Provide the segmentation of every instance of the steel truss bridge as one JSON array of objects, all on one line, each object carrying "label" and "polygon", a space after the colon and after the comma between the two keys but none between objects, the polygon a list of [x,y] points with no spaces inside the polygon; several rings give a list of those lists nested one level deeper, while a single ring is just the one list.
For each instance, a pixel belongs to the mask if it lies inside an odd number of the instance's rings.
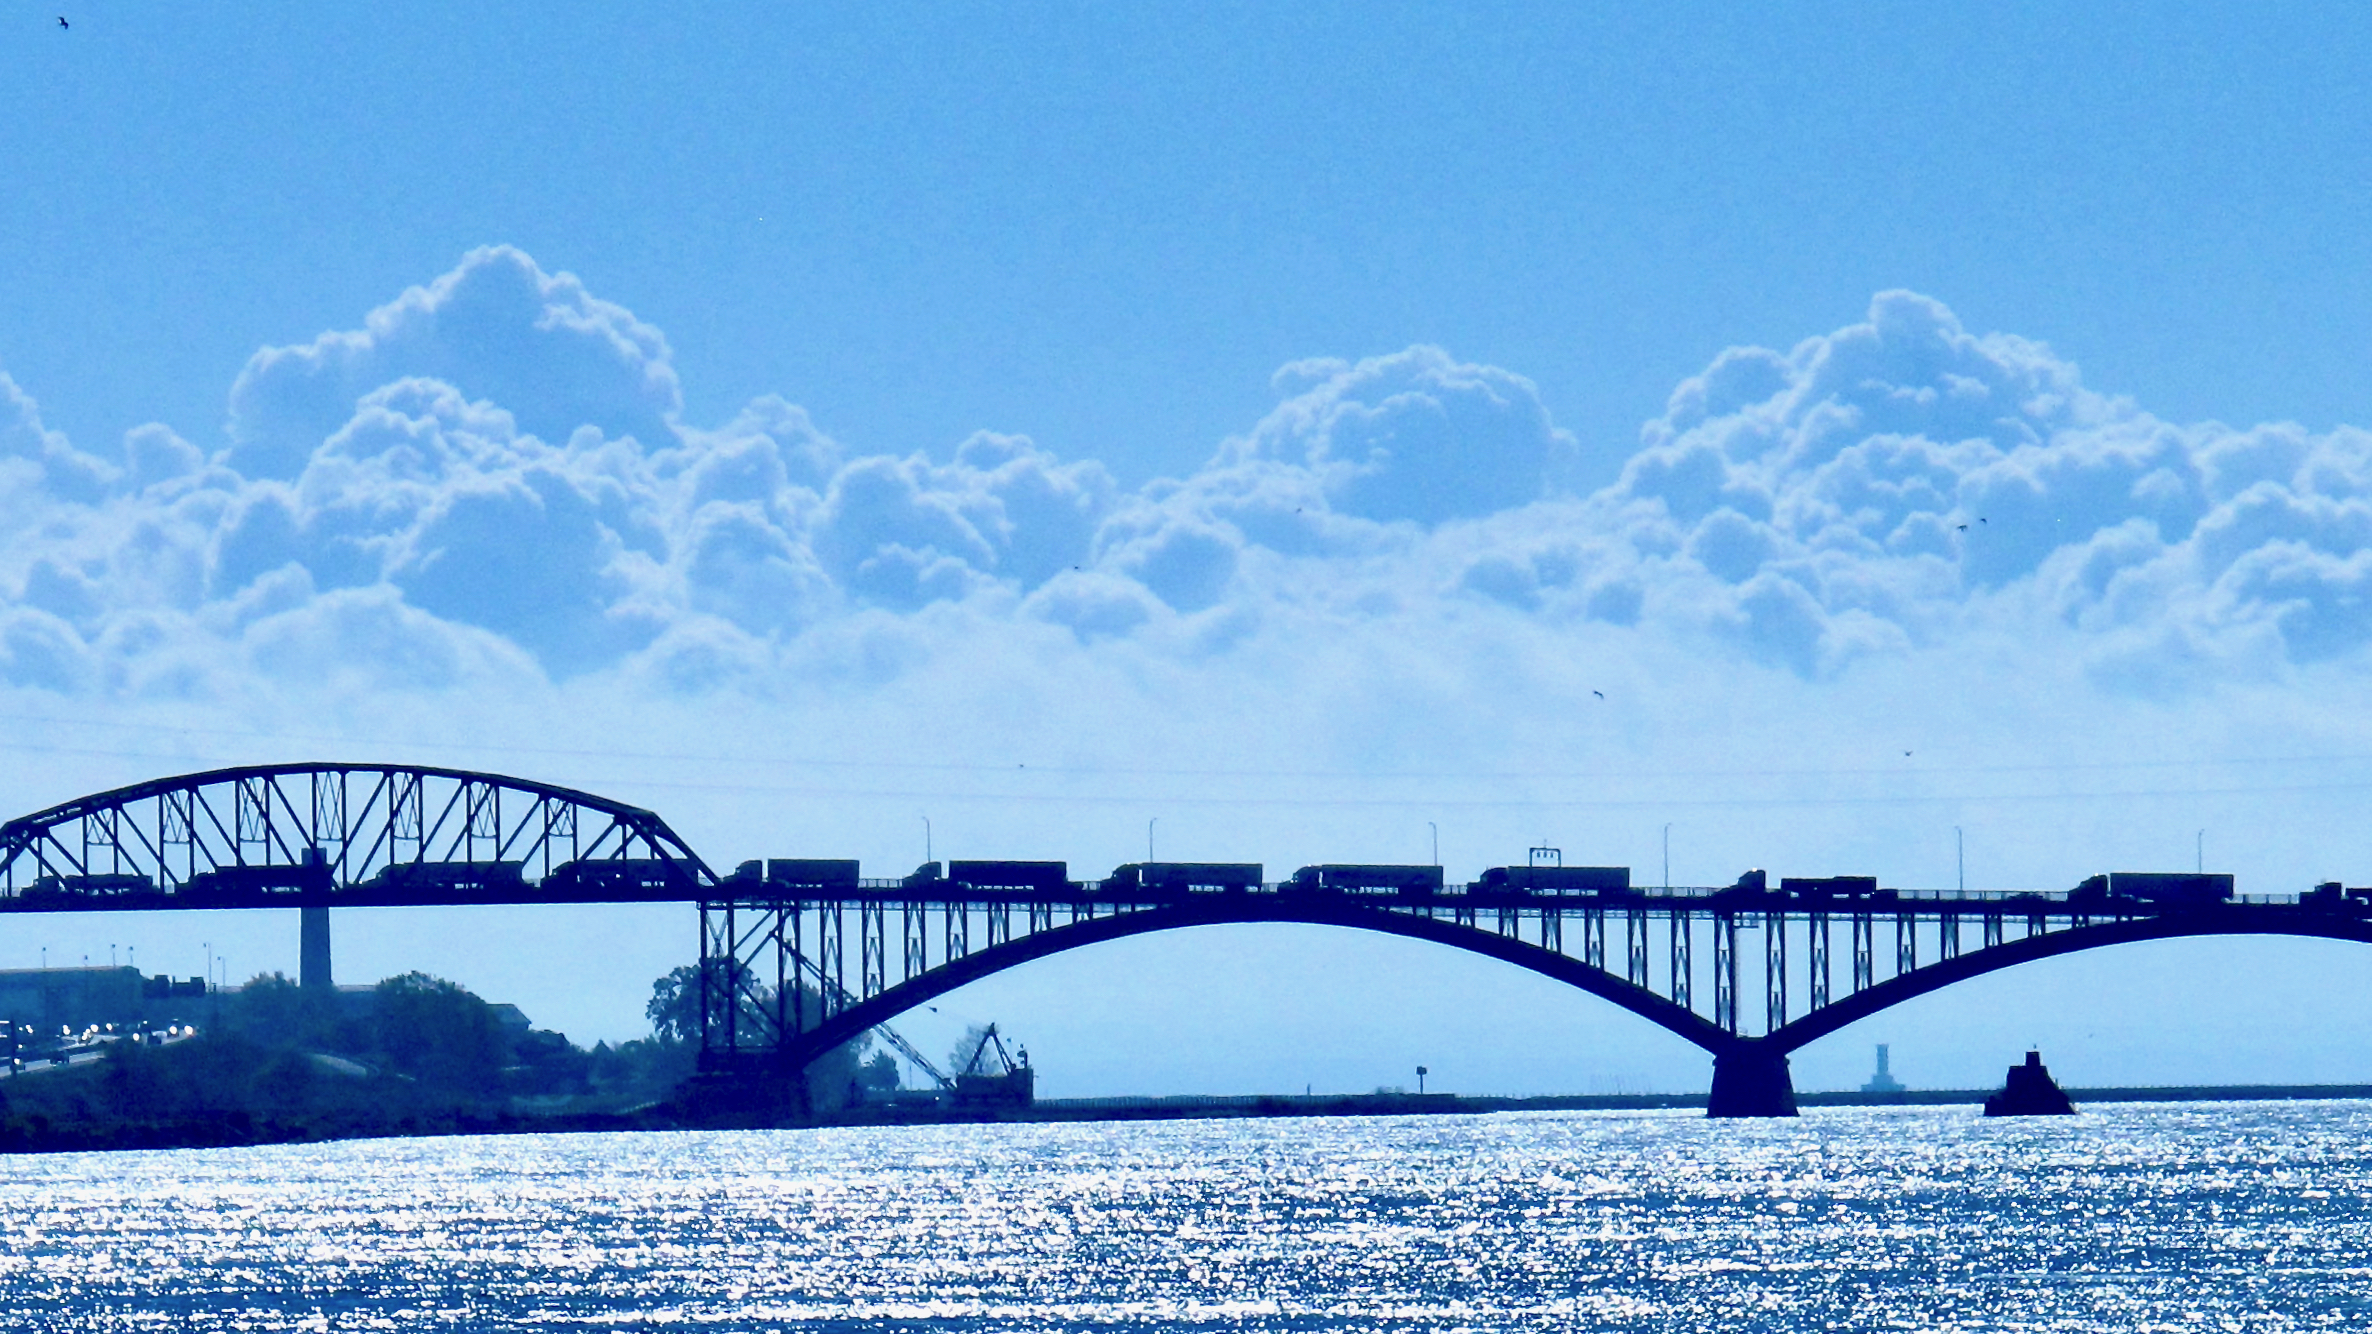
[{"label": "steel truss bridge", "polygon": [[862,879],[855,861],[755,860],[719,876],[654,813],[566,788],[470,771],[394,765],[294,764],[225,769],[159,780],[82,798],[0,825],[0,913],[290,907],[301,910],[305,983],[328,984],[330,907],[689,902],[698,908],[704,1070],[789,1079],[828,1052],[957,987],[1056,953],[1154,932],[1227,924],[1294,923],[1373,931],[1450,946],[1532,970],[1613,1003],[1705,1049],[1714,1061],[1711,1115],[1792,1115],[1788,1054],[1852,1023],[1958,982],[2038,959],[2132,942],[2208,935],[2277,934],[2372,942],[2372,892],[2325,885],[2295,897],[2231,899],[2229,876],[2103,876],[2062,894],[1890,890],[1858,876],[1769,882],[1757,871],[1726,887],[1633,888],[1622,868],[1504,867],[1469,885],[1443,883],[1435,867],[1310,867],[1283,881],[1265,881],[1256,865],[1140,864],[1099,880],[1072,880],[1061,862],[950,862],[899,880]]}]

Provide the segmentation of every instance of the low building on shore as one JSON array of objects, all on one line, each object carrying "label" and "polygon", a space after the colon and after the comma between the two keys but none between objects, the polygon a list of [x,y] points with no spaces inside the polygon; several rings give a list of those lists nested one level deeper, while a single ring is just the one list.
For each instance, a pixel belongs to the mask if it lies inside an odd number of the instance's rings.
[{"label": "low building on shore", "polygon": [[202,978],[176,979],[164,976],[147,977],[131,966],[0,970],[0,1021],[32,1027],[34,1031],[53,1034],[64,1028],[78,1029],[112,1024],[203,1022],[210,992]]}]

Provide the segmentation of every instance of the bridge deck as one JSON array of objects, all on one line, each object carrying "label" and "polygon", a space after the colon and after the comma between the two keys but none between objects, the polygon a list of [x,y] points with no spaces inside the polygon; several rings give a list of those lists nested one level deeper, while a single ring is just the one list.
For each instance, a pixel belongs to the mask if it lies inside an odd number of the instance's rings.
[{"label": "bridge deck", "polygon": [[[1732,887],[1672,887],[1609,893],[1523,891],[1451,885],[1430,893],[1313,890],[1287,880],[1227,892],[1136,887],[1114,890],[1093,881],[1071,882],[1059,889],[1015,890],[981,889],[941,882],[913,885],[892,879],[836,885],[734,881],[702,886],[687,877],[655,874],[605,878],[441,877],[434,881],[159,887],[132,877],[56,878],[0,897],[0,913],[289,908],[298,906],[403,907],[648,903],[667,902],[764,905],[825,902],[983,909],[1034,906],[1116,911],[1187,904],[1325,902],[1386,908],[1516,912],[1589,911],[1739,915],[1865,915],[1929,919],[1997,916],[2103,920],[2213,910],[2225,904],[2169,906],[2073,898],[2065,893],[1891,890],[1855,899],[1737,893]],[[2310,907],[2344,916],[2372,916],[2372,904],[2352,899]],[[2235,905],[2300,906],[2299,896],[2237,897]]]}]

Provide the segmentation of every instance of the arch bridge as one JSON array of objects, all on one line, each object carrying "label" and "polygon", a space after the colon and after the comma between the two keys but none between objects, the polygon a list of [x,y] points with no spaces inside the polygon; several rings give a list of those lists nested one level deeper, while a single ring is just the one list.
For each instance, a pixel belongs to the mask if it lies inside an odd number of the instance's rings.
[{"label": "arch bridge", "polygon": [[1222,924],[1300,923],[1379,932],[1463,949],[1553,978],[1622,1007],[1703,1048],[1714,1060],[1712,1115],[1791,1115],[1788,1054],[1849,1024],[1948,985],[2036,959],[2129,942],[2203,935],[2280,934],[2372,942],[2372,891],[2328,884],[2296,897],[2235,899],[2229,875],[2111,875],[2059,894],[1895,890],[1860,876],[1770,881],[1755,871],[1728,887],[1635,887],[1624,868],[1502,867],[1460,886],[1430,866],[1315,866],[1270,882],[1259,865],[1148,863],[1077,881],[1062,862],[935,862],[902,879],[863,879],[856,861],[772,860],[719,876],[655,813],[577,790],[499,775],[423,766],[314,763],[227,768],[146,782],[78,799],[0,825],[0,913],[293,907],[300,910],[304,983],[330,983],[330,907],[679,901],[698,905],[703,1068],[787,1075],[911,1008],[968,983],[1052,954],[1152,932]]},{"label": "arch bridge", "polygon": [[711,1069],[771,1061],[792,1069],[947,991],[1035,959],[1132,935],[1220,924],[1299,923],[1368,930],[1460,948],[1556,979],[1621,1007],[1705,1049],[1714,1061],[1711,1116],[1794,1115],[1788,1054],[1853,1022],[1960,981],[2042,958],[2124,943],[2205,935],[2282,934],[2372,942],[2372,891],[2327,884],[2296,898],[2233,898],[2231,876],[2170,874],[2100,876],[2065,894],[1894,890],[1863,877],[1783,880],[1774,886],[1758,871],[1727,887],[1633,888],[1625,868],[1503,867],[1466,886],[1444,883],[1437,867],[1308,867],[1283,882],[1264,882],[1259,866],[1128,866],[1103,881],[1071,881],[1062,863],[934,863],[902,880],[861,880],[856,862],[747,862],[701,905],[705,1056]]}]

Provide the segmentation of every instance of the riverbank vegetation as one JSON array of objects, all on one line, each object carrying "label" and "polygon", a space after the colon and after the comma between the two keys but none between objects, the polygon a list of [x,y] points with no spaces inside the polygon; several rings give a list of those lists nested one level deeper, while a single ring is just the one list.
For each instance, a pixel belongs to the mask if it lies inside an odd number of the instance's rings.
[{"label": "riverbank vegetation", "polygon": [[[649,1037],[583,1049],[559,1033],[534,1028],[512,1007],[493,1005],[455,983],[416,972],[386,979],[368,990],[308,991],[273,973],[224,994],[194,1035],[166,1041],[128,1035],[105,1044],[102,1054],[61,1066],[35,1064],[0,1080],[0,1151],[191,1147],[402,1135],[673,1126],[683,1120],[676,1096],[696,1070],[700,1028],[698,970],[685,966],[657,980],[646,1013],[653,1026]],[[820,1060],[809,1075],[811,1101],[833,1107],[858,1073],[858,1054],[852,1047]],[[744,996],[745,1021],[760,1022],[767,996]]]}]

